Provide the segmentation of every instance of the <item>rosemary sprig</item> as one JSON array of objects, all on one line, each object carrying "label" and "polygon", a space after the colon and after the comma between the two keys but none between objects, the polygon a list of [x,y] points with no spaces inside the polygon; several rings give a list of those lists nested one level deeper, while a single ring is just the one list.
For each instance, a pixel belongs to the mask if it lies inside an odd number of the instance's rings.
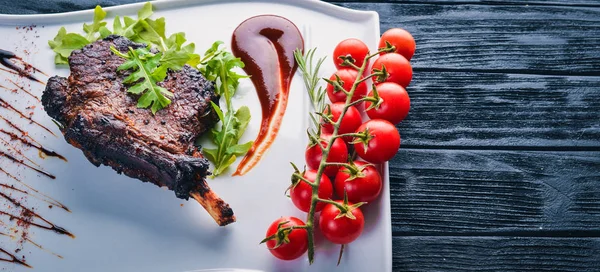
[{"label": "rosemary sprig", "polygon": [[322,64],[325,61],[326,57],[319,58],[315,63],[314,59],[314,55],[317,48],[314,48],[307,51],[304,56],[301,51],[297,49],[294,52],[294,56],[298,65],[300,71],[301,71],[305,86],[307,90],[314,109],[317,112],[322,112],[325,108],[325,98],[326,90],[322,86],[318,86],[320,78],[319,75],[319,71]]}]

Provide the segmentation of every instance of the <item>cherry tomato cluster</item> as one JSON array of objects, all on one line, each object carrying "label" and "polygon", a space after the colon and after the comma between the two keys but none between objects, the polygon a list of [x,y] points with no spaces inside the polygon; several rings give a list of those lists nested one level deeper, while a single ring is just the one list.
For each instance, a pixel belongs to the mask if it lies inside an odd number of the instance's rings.
[{"label": "cherry tomato cluster", "polygon": [[[326,239],[333,243],[343,245],[353,242],[361,235],[365,222],[360,206],[377,199],[381,193],[383,185],[382,178],[374,164],[380,164],[392,159],[400,148],[400,135],[395,126],[407,117],[410,107],[410,100],[406,89],[412,78],[412,68],[409,61],[414,54],[416,46],[414,39],[406,30],[397,28],[386,31],[382,36],[379,44],[380,54],[374,62],[365,64],[368,72],[360,74],[360,68],[371,56],[368,47],[359,39],[348,39],[341,42],[335,48],[333,58],[337,70],[327,81],[327,95],[331,103],[322,111],[319,139],[312,139],[304,154],[308,169],[301,172],[296,167],[289,193],[292,202],[300,211],[309,212],[313,203],[313,185],[317,191],[319,200],[313,210],[320,213],[318,220],[318,227]],[[270,252],[278,258],[288,260],[300,257],[309,247],[308,236],[313,227],[309,227],[301,220],[294,217],[282,217],[271,224],[266,234],[265,241]],[[323,156],[324,149],[328,151],[325,167],[317,190],[315,181]],[[342,117],[337,132],[338,137],[328,146],[335,128],[334,124]],[[350,100],[351,106],[347,106],[348,93],[355,85],[354,92]],[[364,77],[372,77],[373,85],[369,88]],[[368,116],[369,120],[363,120],[361,110]]]}]

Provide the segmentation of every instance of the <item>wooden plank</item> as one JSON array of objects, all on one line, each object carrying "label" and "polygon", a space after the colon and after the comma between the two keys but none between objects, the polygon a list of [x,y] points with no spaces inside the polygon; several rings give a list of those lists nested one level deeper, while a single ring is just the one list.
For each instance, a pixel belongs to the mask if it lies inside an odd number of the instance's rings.
[{"label": "wooden plank", "polygon": [[521,75],[515,74],[431,72],[419,72],[414,75],[413,83],[408,89],[411,100],[411,110],[406,120],[399,125],[403,146],[413,147],[418,146],[438,147],[443,146],[522,148],[531,147],[571,147],[582,150],[597,150],[600,145],[600,77]]},{"label": "wooden plank", "polygon": [[398,155],[390,162],[392,223],[394,233],[400,235],[472,235],[570,235],[579,230],[579,235],[600,235],[600,186],[600,152],[556,152],[483,150],[479,151],[401,149]]},{"label": "wooden plank", "polygon": [[600,267],[600,238],[539,238],[509,237],[393,237],[393,263],[394,271],[477,271],[481,272],[488,271],[571,271],[575,272],[588,271],[598,271]]},{"label": "wooden plank", "polygon": [[[472,5],[512,5],[510,6],[519,5],[526,5],[530,6],[534,5],[543,6],[572,6],[595,7],[599,7],[600,3],[596,0],[550,0],[546,1],[536,0],[369,0],[370,3],[391,3],[414,4],[426,4],[449,5],[463,5],[467,4]],[[327,0],[325,2],[340,3],[368,2],[363,0]]]},{"label": "wooden plank", "polygon": [[417,71],[442,69],[447,70],[489,71],[517,73],[584,75],[600,75],[600,8],[549,6],[459,5],[380,3],[336,3],[345,7],[362,10],[374,10],[379,13],[382,31],[394,27],[401,27],[411,31],[417,42],[417,51],[411,62]]}]

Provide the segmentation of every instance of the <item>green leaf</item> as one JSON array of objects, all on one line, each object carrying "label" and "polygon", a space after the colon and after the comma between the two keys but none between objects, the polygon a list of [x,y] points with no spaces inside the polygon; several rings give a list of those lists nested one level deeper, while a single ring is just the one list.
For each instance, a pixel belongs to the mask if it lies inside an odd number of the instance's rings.
[{"label": "green leaf", "polygon": [[247,127],[250,121],[251,117],[250,111],[248,107],[246,106],[242,106],[236,111],[235,116],[239,123],[237,130],[236,138],[237,140],[241,139],[241,138]]},{"label": "green leaf", "polygon": [[221,131],[220,131],[216,129],[211,129],[211,133],[210,138],[214,144],[218,145],[223,140],[221,136]]},{"label": "green leaf", "polygon": [[107,14],[98,4],[94,10],[94,15],[93,22],[91,25],[85,24],[83,26],[84,31],[87,33],[86,39],[91,42],[95,41],[99,38],[95,35],[100,31],[100,28],[105,26],[107,22],[102,22],[106,16]]},{"label": "green leaf", "polygon": [[109,29],[104,26],[103,26],[99,28],[100,37],[103,39],[111,35],[112,35],[112,33]]},{"label": "green leaf", "polygon": [[214,162],[215,160],[216,162],[217,154],[217,149],[211,149],[203,148],[202,152],[207,159]]},{"label": "green leaf", "polygon": [[224,116],[223,112],[222,111],[219,107],[219,106],[214,103],[215,102],[210,101],[211,105],[217,114],[220,120],[223,121],[225,119]]},{"label": "green leaf", "polygon": [[137,36],[137,32],[142,28],[140,26],[139,28],[138,20],[125,16],[126,17],[123,17],[124,28],[122,29],[120,33],[115,33],[136,41],[140,42],[144,42],[137,39],[136,39],[138,35]]},{"label": "green leaf", "polygon": [[213,175],[217,176],[226,171],[229,166],[234,163],[237,158],[234,154],[233,156],[228,157],[226,161],[222,163],[219,167],[216,168],[213,174]]},{"label": "green leaf", "polygon": [[138,19],[145,19],[150,17],[153,13],[153,7],[151,3],[149,2],[148,2],[144,4],[144,5],[138,12]]},{"label": "green leaf", "polygon": [[165,42],[168,48],[175,48],[180,49],[185,42],[186,42],[185,33],[181,32],[179,32],[171,35]]},{"label": "green leaf", "polygon": [[[159,110],[168,106],[172,101],[165,96],[172,96],[172,93],[163,87],[156,84],[165,78],[156,77],[158,66],[161,58],[161,53],[156,54],[150,53],[148,49],[144,48],[139,48],[135,50],[130,49],[126,56],[127,60],[122,65],[118,67],[118,70],[132,70],[131,74],[122,81],[126,84],[137,83],[128,88],[128,92],[134,94],[142,94],[138,101],[137,106],[140,108],[146,108],[151,107],[153,115]],[[112,47],[113,52],[118,53],[118,51]]]},{"label": "green leaf", "polygon": [[161,66],[163,65],[173,70],[181,70],[185,64],[189,61],[190,57],[191,56],[187,53],[183,51],[177,50],[173,48],[166,51],[163,55],[163,56],[161,60]]},{"label": "green leaf", "polygon": [[119,35],[123,35],[124,29],[123,31],[123,26],[122,26],[120,17],[118,15],[116,16],[115,17],[113,23],[113,33]]},{"label": "green leaf", "polygon": [[65,28],[63,26],[57,34],[53,40],[47,41],[52,50],[57,54],[55,58],[55,64],[68,64],[68,58],[73,50],[81,49],[90,42],[84,37],[78,34],[74,33],[67,33]]},{"label": "green leaf", "polygon": [[212,45],[204,54],[204,56],[212,56],[216,54],[219,49],[219,47],[225,43],[221,41],[217,41],[212,44]]},{"label": "green leaf", "polygon": [[199,59],[199,56],[200,55],[194,54],[195,50],[195,44],[193,43],[189,43],[189,44],[183,47],[182,46],[182,50],[188,53],[192,54],[197,55]]},{"label": "green leaf", "polygon": [[239,144],[232,146],[227,149],[227,153],[229,154],[233,154],[239,156],[246,154],[250,149],[252,146],[254,142],[253,141],[249,141],[249,142],[243,144]]},{"label": "green leaf", "polygon": [[[254,142],[249,142],[242,144],[238,144],[250,121],[250,112],[249,108],[244,106],[235,111],[231,101],[239,84],[239,80],[246,77],[246,76],[235,73],[234,69],[244,67],[244,63],[230,53],[221,48],[223,42],[217,41],[207,50],[202,58],[199,58],[199,69],[207,79],[216,82],[216,93],[224,97],[226,105],[226,112],[224,113],[216,104],[211,103],[214,109],[222,123],[220,130],[216,129],[211,130],[211,138],[217,147],[213,153],[208,157],[215,165],[214,175],[216,176],[220,174],[224,171],[235,161],[238,156],[242,156],[248,152],[252,146]],[[191,51],[194,49],[185,49]]]}]

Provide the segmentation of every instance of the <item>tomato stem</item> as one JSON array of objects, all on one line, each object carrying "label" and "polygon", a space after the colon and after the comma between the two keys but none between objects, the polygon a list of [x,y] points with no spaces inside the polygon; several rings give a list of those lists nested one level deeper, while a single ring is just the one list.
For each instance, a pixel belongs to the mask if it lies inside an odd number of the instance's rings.
[{"label": "tomato stem", "polygon": [[340,250],[338,259],[337,264],[338,267],[341,262],[342,256],[344,251],[345,245],[346,244],[342,244]]},{"label": "tomato stem", "polygon": [[340,213],[345,213],[348,211],[348,207],[335,201],[327,199],[317,198],[317,201],[320,202],[321,202],[334,205],[335,206],[340,210]]},{"label": "tomato stem", "polygon": [[325,166],[341,166],[345,167],[349,168],[347,167],[352,167],[349,163],[345,163],[333,162],[327,162]]},{"label": "tomato stem", "polygon": [[353,63],[351,62],[344,62],[343,61],[342,66],[346,66],[351,67],[357,70],[360,70],[360,67],[359,67]]},{"label": "tomato stem", "polygon": [[[347,211],[348,209],[346,204],[342,205],[336,202],[330,200],[320,199],[318,196],[318,191],[321,179],[321,178],[328,163],[326,163],[334,141],[340,136],[338,134],[341,123],[348,109],[353,105],[352,98],[358,86],[366,80],[376,75],[376,72],[362,79],[358,76],[349,91],[340,86],[347,96],[344,107],[337,121],[335,122],[325,114],[317,112],[325,121],[332,124],[334,128],[332,135],[327,142],[327,146],[322,151],[322,156],[320,164],[318,168],[315,180],[311,185],[312,187],[312,195],[311,202],[306,222],[308,237],[308,258],[311,265],[314,261],[314,223],[316,208],[316,206],[319,201],[329,203],[335,205],[342,211]],[[387,47],[379,50],[374,54],[367,55],[362,64],[358,69],[358,74],[362,75],[369,63],[370,59],[376,56],[381,52],[386,52],[390,50]]]}]

